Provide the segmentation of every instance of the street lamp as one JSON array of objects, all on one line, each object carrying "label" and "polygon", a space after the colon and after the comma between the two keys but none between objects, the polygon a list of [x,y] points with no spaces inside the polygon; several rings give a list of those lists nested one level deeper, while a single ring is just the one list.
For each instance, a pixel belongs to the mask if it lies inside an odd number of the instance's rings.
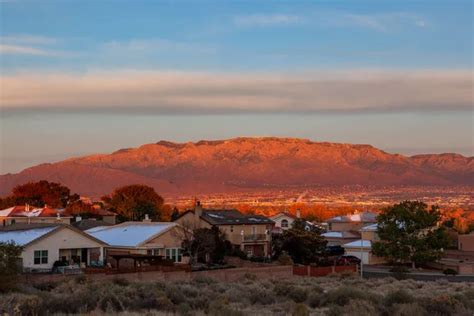
[{"label": "street lamp", "polygon": [[363,241],[361,238],[360,243],[361,243],[360,248],[360,258],[361,256],[360,265],[360,275],[362,279],[363,277]]}]

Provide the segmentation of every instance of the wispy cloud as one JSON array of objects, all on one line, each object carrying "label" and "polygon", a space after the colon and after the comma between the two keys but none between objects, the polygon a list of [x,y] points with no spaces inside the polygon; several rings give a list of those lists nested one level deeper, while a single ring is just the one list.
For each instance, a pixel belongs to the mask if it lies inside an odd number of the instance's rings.
[{"label": "wispy cloud", "polygon": [[14,34],[16,35],[12,35],[4,36],[0,37],[0,42],[2,43],[19,44],[37,44],[41,45],[48,44],[53,44],[57,42],[56,38],[42,36],[26,34]]},{"label": "wispy cloud", "polygon": [[234,17],[233,21],[235,25],[242,27],[259,27],[281,25],[289,25],[300,24],[305,20],[301,17],[296,15],[282,14],[253,14],[251,15],[243,15]]},{"label": "wispy cloud", "polygon": [[35,35],[21,34],[14,35],[2,36],[0,38],[0,54],[7,55],[29,55],[47,57],[64,57],[73,55],[75,54],[59,50],[54,46],[58,41],[57,39],[49,37]]},{"label": "wispy cloud", "polygon": [[429,25],[428,21],[423,17],[415,14],[403,12],[382,13],[374,14],[365,14],[343,13],[338,12],[329,20],[331,25],[342,26],[352,26],[372,29],[373,30],[384,32],[405,27],[411,27],[424,28]]},{"label": "wispy cloud", "polygon": [[4,110],[9,111],[40,110],[65,111],[121,111],[128,112],[144,111],[152,113],[267,113],[358,112],[412,111],[463,110],[472,110],[472,71],[424,70],[417,71],[369,70],[347,70],[304,73],[270,73],[266,74],[252,73],[241,73],[237,74],[151,71],[99,71],[82,74],[42,73],[28,73],[3,76],[0,83],[3,89],[1,100]]},{"label": "wispy cloud", "polygon": [[46,56],[57,56],[57,53],[48,51],[43,49],[27,46],[16,45],[0,44],[0,54],[12,54],[16,55],[18,54],[25,55]]}]

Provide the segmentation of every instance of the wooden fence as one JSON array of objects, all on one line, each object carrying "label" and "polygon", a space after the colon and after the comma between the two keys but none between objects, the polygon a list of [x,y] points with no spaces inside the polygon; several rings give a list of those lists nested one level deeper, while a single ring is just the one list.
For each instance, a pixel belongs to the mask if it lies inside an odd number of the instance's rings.
[{"label": "wooden fence", "polygon": [[306,276],[319,277],[326,276],[333,273],[339,273],[345,271],[357,272],[357,265],[339,266],[318,267],[310,266],[299,266],[295,265],[293,268],[293,274],[299,276]]}]

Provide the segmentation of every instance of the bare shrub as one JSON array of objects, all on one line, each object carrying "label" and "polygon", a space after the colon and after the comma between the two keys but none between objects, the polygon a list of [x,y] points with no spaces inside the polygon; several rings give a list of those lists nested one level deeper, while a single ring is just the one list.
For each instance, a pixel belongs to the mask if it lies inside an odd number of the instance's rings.
[{"label": "bare shrub", "polygon": [[248,299],[252,305],[254,304],[269,305],[274,303],[275,301],[274,293],[269,290],[261,288],[262,287],[256,286],[252,286],[248,288],[247,295]]},{"label": "bare shrub", "polygon": [[308,309],[306,305],[299,303],[301,304],[296,304],[293,310],[292,315],[293,316],[309,316],[310,314]]},{"label": "bare shrub", "polygon": [[3,315],[38,315],[42,309],[43,305],[43,302],[41,298],[35,295],[27,295],[19,293],[14,293],[3,296],[0,300],[0,314]]},{"label": "bare shrub", "polygon": [[425,309],[421,307],[418,303],[411,303],[407,304],[394,304],[390,310],[389,315],[398,316],[422,316],[426,315],[426,313]]},{"label": "bare shrub", "polygon": [[325,304],[329,305],[333,304],[341,306],[348,304],[350,300],[367,300],[375,303],[381,300],[376,294],[367,291],[363,291],[357,288],[350,286],[343,286],[333,290],[329,291],[326,296],[325,300]]},{"label": "bare shrub", "polygon": [[358,299],[350,299],[348,303],[343,306],[338,306],[336,305],[331,307],[327,315],[334,316],[342,316],[340,315],[356,316],[378,315],[377,309],[375,305],[369,301]]},{"label": "bare shrub", "polygon": [[403,304],[412,303],[414,300],[413,296],[406,291],[402,289],[399,289],[399,290],[388,293],[383,300],[384,306],[389,307],[390,307],[395,304]]}]

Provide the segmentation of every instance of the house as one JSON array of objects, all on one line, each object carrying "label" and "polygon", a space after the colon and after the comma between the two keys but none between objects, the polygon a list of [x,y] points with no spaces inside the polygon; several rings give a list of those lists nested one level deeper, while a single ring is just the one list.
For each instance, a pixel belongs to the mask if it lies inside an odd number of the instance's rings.
[{"label": "house", "polygon": [[474,233],[470,233],[472,234],[468,234],[460,235],[458,237],[458,249],[461,251],[467,251],[474,252]]},{"label": "house", "polygon": [[106,226],[110,226],[114,225],[102,220],[93,219],[95,218],[89,219],[83,219],[79,217],[76,217],[75,222],[71,224],[82,231],[84,231],[97,227]]},{"label": "house", "polygon": [[448,268],[456,270],[460,274],[467,274],[471,275],[474,274],[474,233],[469,234],[458,234],[458,245],[457,249],[449,249],[445,250],[442,258],[435,265],[435,267],[443,270]]},{"label": "house", "polygon": [[387,261],[383,258],[376,256],[372,253],[372,243],[376,241],[380,240],[377,234],[377,230],[378,228],[377,224],[371,224],[360,229],[360,239],[343,244],[342,246],[345,250],[345,255],[349,255],[354,256],[362,260],[362,264],[381,264]]},{"label": "house", "polygon": [[328,231],[358,231],[362,228],[369,225],[377,222],[377,214],[370,212],[364,212],[360,213],[356,213],[342,216],[337,216],[327,220]]},{"label": "house", "polygon": [[8,208],[0,211],[0,226],[6,226],[21,223],[33,224],[38,223],[70,224],[72,217],[67,214],[64,209],[54,209],[47,206],[41,207],[35,207],[28,205],[21,205]]},{"label": "house", "polygon": [[105,256],[108,263],[115,264],[113,256],[124,255],[137,255],[160,256],[171,260],[176,263],[187,263],[187,258],[183,257],[181,248],[183,239],[182,233],[182,229],[177,223],[169,222],[126,222],[112,226],[100,226],[89,229],[84,232],[108,244],[105,250]]},{"label": "house", "polygon": [[55,262],[59,261],[87,266],[92,264],[99,265],[103,260],[103,249],[107,244],[69,225],[59,224],[16,224],[0,228],[0,242],[13,242],[24,247],[21,257],[22,261],[22,265],[25,271],[50,271],[53,267]]},{"label": "house", "polygon": [[271,233],[275,223],[271,220],[263,216],[255,215],[246,215],[241,213],[235,209],[203,209],[200,203],[198,202],[193,210],[188,210],[182,214],[174,221],[190,229],[203,228],[210,228],[216,225],[225,235],[227,240],[235,247],[239,248],[250,256],[255,256],[262,257],[271,255]]},{"label": "house", "polygon": [[275,222],[274,229],[273,233],[280,233],[285,230],[287,230],[291,228],[293,223],[298,217],[290,214],[286,212],[281,212],[279,213],[274,215],[268,218],[274,222]]},{"label": "house", "polygon": [[325,238],[327,242],[327,246],[341,246],[344,244],[360,239],[360,234],[356,232],[346,231],[332,231],[330,232],[326,232],[321,234],[321,236]]}]

